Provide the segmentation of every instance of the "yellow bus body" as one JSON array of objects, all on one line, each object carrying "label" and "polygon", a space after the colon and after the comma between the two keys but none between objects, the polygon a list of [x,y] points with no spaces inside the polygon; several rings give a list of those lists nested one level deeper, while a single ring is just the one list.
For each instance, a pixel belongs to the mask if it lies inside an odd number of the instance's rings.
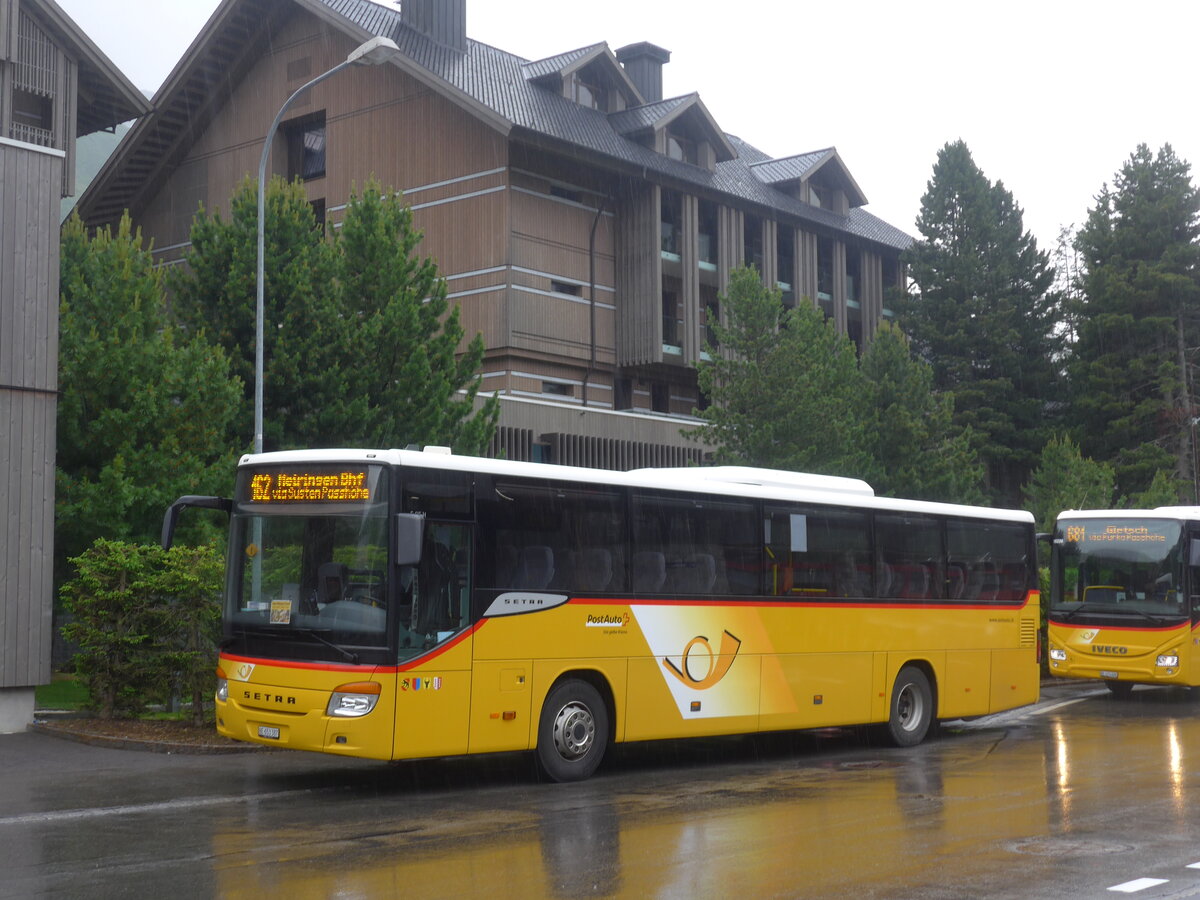
[{"label": "yellow bus body", "polygon": [[[1153,685],[1190,686],[1200,684],[1200,657],[1188,651],[1193,642],[1194,628],[1188,623],[1166,628],[1079,626],[1051,621],[1048,627],[1048,644],[1051,649],[1065,651],[1065,660],[1050,659],[1050,675],[1062,678],[1125,681]],[[1175,657],[1177,665],[1158,665],[1162,657]]]},{"label": "yellow bus body", "polygon": [[[280,662],[223,654],[219,663],[228,680],[228,698],[217,702],[218,731],[237,740],[374,759],[402,759],[530,749],[536,746],[539,715],[547,692],[566,673],[586,676],[602,687],[612,711],[612,737],[616,742],[879,723],[888,721],[891,688],[903,666],[915,664],[926,670],[935,693],[939,719],[979,716],[1037,701],[1039,686],[1037,651],[1039,593],[1030,590],[1022,606],[970,605],[941,601],[897,604],[884,601],[795,602],[758,599],[726,602],[575,600],[545,611],[483,619],[451,641],[399,667]],[[358,719],[329,716],[326,710],[333,690],[362,681],[380,685],[376,709]]]}]

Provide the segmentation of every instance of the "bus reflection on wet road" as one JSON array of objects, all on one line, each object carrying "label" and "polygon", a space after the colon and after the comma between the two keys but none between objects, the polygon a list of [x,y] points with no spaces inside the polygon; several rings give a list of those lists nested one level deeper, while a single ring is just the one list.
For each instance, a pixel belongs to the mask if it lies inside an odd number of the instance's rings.
[{"label": "bus reflection on wet road", "polygon": [[[29,854],[16,882],[24,895],[86,887],[88,896],[117,896],[176,884],[176,896],[327,898],[611,897],[1066,898],[1110,896],[1117,885],[1141,898],[1200,894],[1200,846],[1194,839],[1200,814],[1200,717],[1185,693],[1139,689],[1128,702],[1111,699],[1104,690],[1055,687],[1038,706],[968,723],[948,723],[939,737],[908,751],[870,743],[858,732],[827,732],[620,747],[592,781],[569,785],[537,784],[522,755],[380,766],[287,752],[205,760],[203,781],[176,785],[177,794],[197,802],[145,801],[125,813],[0,817],[0,840],[16,834]],[[104,838],[112,849],[84,853],[72,849]],[[0,843],[0,867],[6,867],[17,847]]]},{"label": "bus reflection on wet road", "polygon": [[[1098,896],[1143,868],[1152,873],[1165,868],[1200,888],[1200,872],[1185,867],[1200,858],[1200,846],[1189,847],[1197,787],[1188,776],[1200,751],[1200,723],[1181,694],[1146,690],[1126,704],[1093,694],[989,720],[948,726],[943,738],[909,751],[863,745],[858,735],[835,732],[695,744],[648,745],[626,751],[587,785],[484,784],[480,790],[444,783],[431,793],[402,786],[401,781],[438,781],[416,771],[337,803],[336,816],[318,840],[279,826],[217,829],[213,847],[222,895],[248,898],[275,891],[294,897],[581,897],[827,897]],[[470,779],[471,765],[455,763],[453,780]]]}]

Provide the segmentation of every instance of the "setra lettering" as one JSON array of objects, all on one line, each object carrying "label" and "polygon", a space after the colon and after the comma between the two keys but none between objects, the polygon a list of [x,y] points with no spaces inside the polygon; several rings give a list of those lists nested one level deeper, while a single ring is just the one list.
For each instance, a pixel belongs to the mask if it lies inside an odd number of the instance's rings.
[{"label": "setra lettering", "polygon": [[243,699],[259,702],[263,702],[274,703],[280,705],[296,705],[296,698],[292,696],[288,696],[256,691],[243,690]]}]

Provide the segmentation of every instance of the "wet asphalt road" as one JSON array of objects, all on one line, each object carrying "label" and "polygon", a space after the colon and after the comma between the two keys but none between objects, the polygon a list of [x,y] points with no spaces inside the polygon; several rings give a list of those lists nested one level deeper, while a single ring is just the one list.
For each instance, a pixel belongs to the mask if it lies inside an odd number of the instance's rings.
[{"label": "wet asphalt road", "polygon": [[1071,898],[1200,896],[1200,820],[1200,705],[1180,691],[1138,690],[1128,702],[1113,701],[1102,688],[1053,685],[1036,707],[945,727],[941,735],[917,748],[897,751],[853,730],[619,747],[591,781],[574,785],[539,784],[523,754],[389,765],[282,751],[213,756],[169,755],[85,746],[40,733],[0,736],[0,897],[456,898],[594,897],[667,898]]}]

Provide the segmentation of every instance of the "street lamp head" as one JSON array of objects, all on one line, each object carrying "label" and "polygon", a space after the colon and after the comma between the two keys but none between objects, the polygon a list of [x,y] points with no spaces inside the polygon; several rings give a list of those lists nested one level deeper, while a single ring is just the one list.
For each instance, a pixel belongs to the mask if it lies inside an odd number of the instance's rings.
[{"label": "street lamp head", "polygon": [[355,65],[376,65],[384,62],[400,53],[399,49],[394,41],[386,37],[374,37],[361,45],[348,55],[346,62]]}]

